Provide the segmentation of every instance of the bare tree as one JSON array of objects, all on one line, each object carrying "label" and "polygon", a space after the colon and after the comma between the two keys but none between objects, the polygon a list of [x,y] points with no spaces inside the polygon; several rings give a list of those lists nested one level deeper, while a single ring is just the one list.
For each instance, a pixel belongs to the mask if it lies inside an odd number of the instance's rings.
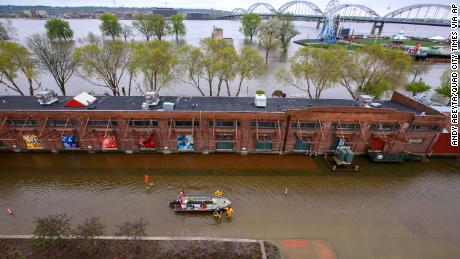
[{"label": "bare tree", "polygon": [[52,75],[62,94],[66,96],[66,84],[73,74],[75,70],[75,65],[72,60],[73,50],[73,43],[71,42],[51,41],[45,34],[35,34],[27,38],[27,45],[37,59],[41,69],[48,71]]}]

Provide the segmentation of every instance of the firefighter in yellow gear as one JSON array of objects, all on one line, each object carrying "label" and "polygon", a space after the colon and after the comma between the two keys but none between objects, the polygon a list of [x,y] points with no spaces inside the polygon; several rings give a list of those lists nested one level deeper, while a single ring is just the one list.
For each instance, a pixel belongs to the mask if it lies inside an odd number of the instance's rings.
[{"label": "firefighter in yellow gear", "polygon": [[222,217],[222,213],[218,208],[215,212],[214,210],[213,217],[214,215],[215,219],[220,220]]},{"label": "firefighter in yellow gear", "polygon": [[227,216],[227,219],[231,219],[234,211],[232,207],[230,206],[229,206],[225,208]]},{"label": "firefighter in yellow gear", "polygon": [[216,191],[215,191],[214,195],[219,198],[221,198],[223,195],[223,191],[218,190]]}]

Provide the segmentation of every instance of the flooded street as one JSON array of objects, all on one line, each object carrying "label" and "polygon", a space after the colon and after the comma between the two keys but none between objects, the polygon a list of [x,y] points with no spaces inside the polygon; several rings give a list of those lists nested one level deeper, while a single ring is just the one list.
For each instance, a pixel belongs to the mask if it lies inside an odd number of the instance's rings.
[{"label": "flooded street", "polygon": [[[311,239],[322,240],[330,244],[339,258],[420,258],[424,257],[443,258],[455,258],[460,252],[460,160],[451,158],[435,158],[428,162],[409,162],[402,164],[372,164],[365,158],[356,158],[361,170],[357,173],[330,173],[321,159],[301,156],[252,155],[246,156],[221,154],[217,155],[103,154],[79,154],[0,153],[0,204],[2,208],[0,215],[0,234],[30,234],[33,230],[35,217],[58,213],[66,213],[72,216],[74,224],[81,223],[85,217],[99,216],[108,227],[107,234],[112,234],[116,226],[127,220],[143,217],[149,221],[147,233],[152,236],[208,236],[253,238],[269,240],[294,239]],[[175,214],[168,206],[168,201],[176,197],[182,187],[189,195],[213,193],[216,189],[223,189],[225,197],[231,200],[235,213],[233,221],[216,224],[211,215],[189,215]],[[144,185],[144,174],[149,174],[154,183],[150,191]],[[2,210],[7,206],[12,207],[16,216],[12,217]],[[289,193],[284,193],[286,186]]]},{"label": "flooded street", "polygon": [[[245,82],[241,91],[241,96],[252,96],[257,89],[262,89],[270,94],[279,88],[290,97],[306,97],[306,92],[291,86],[277,82],[276,77],[278,70],[289,67],[289,59],[301,46],[297,44],[291,43],[287,53],[282,53],[279,48],[273,50],[270,54],[269,61],[265,68],[264,74],[259,78]],[[239,30],[241,26],[241,21],[211,20],[201,21],[185,20],[187,34],[181,42],[197,46],[202,38],[210,37],[214,26],[224,29],[224,37],[232,38],[234,45],[237,50],[248,44]],[[385,24],[383,35],[391,35],[399,33],[403,28],[408,35],[426,37],[441,35],[447,37],[449,31],[449,27],[419,26],[415,25]],[[27,38],[35,33],[45,33],[45,20],[21,19],[12,19],[12,24],[17,30],[17,34],[14,40],[24,44]],[[100,34],[99,26],[101,21],[93,19],[74,19],[69,21],[70,26],[74,31],[74,38],[78,47],[78,40],[84,37],[90,32]],[[99,94],[109,91],[106,88],[92,84],[76,73],[68,82],[67,95],[75,95],[83,91],[93,91]],[[161,95],[178,95],[193,96],[200,95],[198,91],[189,85],[178,80],[176,80],[160,91]],[[449,64],[432,64],[428,72],[421,76],[424,82],[432,86],[431,93],[440,85],[440,77]],[[316,38],[320,31],[316,26],[316,22],[294,21],[295,27],[301,33],[292,39],[293,41],[308,38]],[[321,98],[341,98],[350,99],[351,97],[345,88],[337,83],[336,87],[326,89]],[[360,23],[342,22],[342,26],[353,30],[355,34],[367,35],[371,31],[372,23]],[[60,92],[53,78],[44,72],[40,78],[43,88]],[[0,91],[1,95],[10,95],[15,93],[1,86]],[[127,87],[128,83],[128,76],[126,75],[121,79],[121,84]],[[26,86],[28,84],[25,78],[19,78],[18,82]],[[130,25],[133,21],[127,20],[120,20],[122,24]],[[137,33],[133,39],[140,40],[145,39]],[[133,95],[142,95],[137,88],[133,90]],[[139,73],[137,80],[142,86],[142,77]],[[232,88],[232,96],[236,91],[236,81]],[[257,48],[257,39],[251,46]],[[259,48],[260,55],[264,55],[263,49]],[[169,36],[165,39],[171,41],[173,37]],[[0,21],[6,22],[5,18]]]}]

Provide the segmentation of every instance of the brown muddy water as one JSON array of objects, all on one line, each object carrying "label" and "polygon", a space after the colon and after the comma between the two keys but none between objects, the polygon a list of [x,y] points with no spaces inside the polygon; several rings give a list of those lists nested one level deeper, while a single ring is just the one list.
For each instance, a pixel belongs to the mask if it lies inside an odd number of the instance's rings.
[{"label": "brown muddy water", "polygon": [[[365,158],[356,158],[361,170],[356,173],[332,173],[327,170],[322,160],[303,156],[253,155],[246,156],[225,154],[208,155],[112,154],[87,154],[77,153],[57,154],[35,153],[0,153],[0,234],[30,234],[34,227],[34,218],[56,213],[66,213],[72,216],[75,224],[82,222],[86,217],[99,216],[108,227],[107,234],[112,234],[116,226],[124,221],[143,217],[149,221],[147,232],[153,236],[208,236],[254,238],[270,240],[299,239],[309,239],[322,240],[330,244],[339,258],[460,258],[460,160],[452,158],[435,158],[427,162],[409,162],[402,164],[372,164]],[[176,214],[169,209],[168,201],[174,198],[182,187],[188,194],[210,194],[217,189],[222,189],[225,196],[231,200],[235,211],[234,220],[216,224],[211,215],[188,215]],[[155,185],[149,190],[145,189],[144,174],[149,174]],[[3,210],[10,206],[16,214],[12,218]],[[283,193],[287,186],[288,194]]]}]

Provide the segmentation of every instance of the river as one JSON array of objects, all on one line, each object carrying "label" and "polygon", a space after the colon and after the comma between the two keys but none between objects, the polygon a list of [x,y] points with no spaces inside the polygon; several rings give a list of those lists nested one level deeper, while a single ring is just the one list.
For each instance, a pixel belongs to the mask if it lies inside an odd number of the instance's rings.
[{"label": "river", "polygon": [[[355,160],[360,166],[360,171],[351,173],[330,173],[321,159],[302,156],[250,155],[246,156],[229,154],[201,155],[189,154],[170,155],[152,154],[104,154],[64,153],[58,154],[36,153],[2,153],[0,157],[0,206],[14,209],[14,218],[4,212],[0,213],[0,234],[30,234],[34,228],[34,218],[56,213],[66,213],[72,217],[74,225],[89,217],[99,215],[108,228],[106,234],[113,234],[115,226],[125,221],[142,217],[148,220],[147,233],[153,236],[208,236],[254,238],[270,240],[299,239],[314,239],[328,242],[339,258],[456,258],[460,252],[460,160],[452,158],[435,158],[427,162],[408,162],[401,164],[375,164],[360,156]],[[230,200],[235,210],[234,220],[216,224],[211,215],[189,215],[175,214],[168,206],[168,201],[176,197],[182,187],[188,195],[209,194],[220,188]],[[144,177],[147,173],[154,184],[150,191],[145,188]],[[289,193],[284,193],[286,186]]]},{"label": "river", "polygon": [[[288,57],[292,56],[300,46],[296,44],[291,44],[287,54],[282,54],[279,50],[271,51],[269,62],[266,66],[264,75],[259,79],[246,82],[242,92],[243,96],[252,94],[258,89],[263,89],[269,94],[279,88],[292,97],[305,97],[306,93],[293,87],[277,83],[275,77],[277,70],[288,66]],[[223,28],[224,37],[233,38],[235,47],[239,49],[246,44],[243,36],[239,31],[240,21],[211,20],[207,21],[190,21],[185,21],[187,33],[184,39],[187,44],[197,45],[202,38],[209,37],[214,26]],[[449,27],[443,27],[422,26],[412,25],[385,24],[383,31],[383,35],[393,35],[404,29],[407,35],[429,37],[440,35],[445,37],[449,36]],[[15,40],[24,43],[27,37],[35,33],[45,33],[44,25],[46,20],[18,19],[13,19],[12,22],[17,31],[17,36]],[[74,38],[78,39],[86,36],[88,32],[100,34],[99,27],[100,21],[92,19],[69,20],[70,26],[74,31]],[[68,83],[68,95],[75,95],[82,91],[94,91],[99,94],[111,92],[106,88],[95,86],[75,74]],[[196,89],[177,81],[160,91],[162,95],[200,95]],[[314,38],[320,32],[316,28],[316,22],[294,21],[295,25],[300,34],[293,39]],[[448,64],[437,64],[431,66],[429,71],[422,76],[424,81],[435,88],[441,84],[439,78],[443,71],[448,68]],[[336,87],[323,91],[322,98],[351,98],[344,87]],[[355,34],[361,34],[366,35],[370,32],[372,24],[343,22],[341,26],[353,29]],[[40,80],[44,89],[51,89],[59,92],[54,80],[48,75],[44,74]],[[1,86],[1,94],[14,94],[13,92],[4,90]],[[122,20],[122,24],[131,24],[132,21]],[[135,39],[144,40],[140,35],[135,35]],[[127,85],[127,78],[123,78],[122,84]],[[26,86],[26,81],[22,79],[21,83]],[[138,95],[139,91],[135,90],[134,94]],[[142,81],[140,74],[137,80]],[[254,42],[254,47],[258,46]]]}]

